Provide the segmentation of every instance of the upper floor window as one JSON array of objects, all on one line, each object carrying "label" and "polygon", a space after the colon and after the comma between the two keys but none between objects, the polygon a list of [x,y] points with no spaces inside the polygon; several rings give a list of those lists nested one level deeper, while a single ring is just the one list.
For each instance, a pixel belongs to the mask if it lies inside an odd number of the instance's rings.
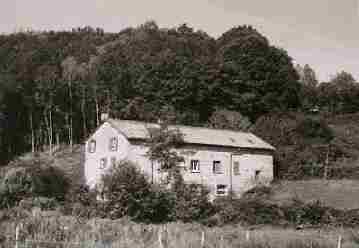
[{"label": "upper floor window", "polygon": [[240,166],[238,161],[234,161],[233,164],[233,174],[235,175],[239,175],[240,173]]},{"label": "upper floor window", "polygon": [[192,173],[199,173],[200,171],[200,164],[199,160],[191,160],[191,165],[190,165],[191,167],[190,168]]},{"label": "upper floor window", "polygon": [[223,172],[223,167],[221,161],[213,161],[213,173],[216,174],[222,174]]},{"label": "upper floor window", "polygon": [[92,139],[88,144],[88,152],[90,153],[94,153],[96,150],[96,141]]},{"label": "upper floor window", "polygon": [[101,158],[100,161],[100,169],[105,169],[107,165],[107,158]]},{"label": "upper floor window", "polygon": [[110,151],[117,151],[118,149],[118,139],[117,137],[113,137],[110,139],[110,143],[109,145]]}]

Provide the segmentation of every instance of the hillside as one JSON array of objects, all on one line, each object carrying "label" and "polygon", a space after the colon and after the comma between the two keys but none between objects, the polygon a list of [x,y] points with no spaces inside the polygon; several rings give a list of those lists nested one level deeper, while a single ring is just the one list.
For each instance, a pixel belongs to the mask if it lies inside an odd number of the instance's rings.
[{"label": "hillside", "polygon": [[65,174],[72,184],[84,184],[84,145],[75,145],[71,151],[69,147],[63,147],[56,149],[52,156],[49,156],[48,152],[37,152],[36,154],[26,153],[12,161],[5,167],[0,167],[0,179],[7,170],[7,169],[19,164],[26,164],[27,161],[31,161],[35,158],[39,161],[41,165],[46,166],[53,166],[62,170]]},{"label": "hillside", "polygon": [[301,87],[291,58],[284,50],[272,45],[268,39],[252,27],[245,25],[232,28],[218,38],[213,38],[203,31],[194,29],[184,24],[170,29],[159,28],[155,22],[148,22],[135,28],[130,27],[115,33],[108,33],[103,30],[88,27],[59,32],[52,31],[34,32],[22,32],[6,35],[0,35],[0,101],[1,105],[0,118],[2,122],[0,130],[0,162],[6,162],[15,157],[31,150],[39,150],[42,146],[57,143],[80,143],[98,126],[101,113],[107,112],[111,117],[147,121],[156,121],[160,118],[166,118],[179,124],[198,125],[205,125],[213,112],[217,109],[226,109],[238,112],[252,121],[273,109],[299,109],[301,104],[298,94]]},{"label": "hillside", "polygon": [[271,196],[271,200],[280,204],[285,204],[296,198],[302,201],[307,202],[319,200],[325,205],[339,209],[359,209],[359,180],[322,180],[316,179],[318,180],[290,181],[279,181],[273,184],[273,195]]}]

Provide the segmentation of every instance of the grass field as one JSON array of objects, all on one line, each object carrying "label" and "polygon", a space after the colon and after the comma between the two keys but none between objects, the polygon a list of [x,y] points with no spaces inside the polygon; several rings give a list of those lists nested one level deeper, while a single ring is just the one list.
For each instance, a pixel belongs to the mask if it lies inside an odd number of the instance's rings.
[{"label": "grass field", "polygon": [[[23,225],[19,233],[19,239],[37,240],[49,242],[67,242],[67,245],[61,247],[75,247],[79,244],[86,245],[82,247],[93,247],[97,240],[112,245],[109,247],[129,247],[133,248],[142,247],[177,248],[194,247],[223,248],[227,247],[260,248],[332,248],[337,247],[338,238],[341,234],[343,242],[341,248],[348,248],[359,247],[359,243],[355,243],[351,234],[353,231],[341,229],[313,230],[304,230],[300,231],[289,229],[279,229],[268,226],[253,230],[249,230],[237,225],[235,226],[227,226],[220,228],[209,228],[196,224],[171,223],[164,225],[153,225],[137,224],[132,222],[127,219],[122,219],[113,221],[104,219],[79,220],[73,217],[58,216],[48,217],[30,217],[22,221]],[[2,222],[0,225],[1,232],[9,239],[15,239],[16,222]],[[43,247],[58,247],[56,246],[40,246]],[[10,242],[7,244],[14,244]]]},{"label": "grass field", "polygon": [[340,209],[359,209],[359,181],[353,180],[305,180],[303,181],[281,181],[273,184],[273,192],[272,201],[279,203],[284,203],[289,201],[295,197],[305,202],[316,200],[322,201],[325,205]]}]

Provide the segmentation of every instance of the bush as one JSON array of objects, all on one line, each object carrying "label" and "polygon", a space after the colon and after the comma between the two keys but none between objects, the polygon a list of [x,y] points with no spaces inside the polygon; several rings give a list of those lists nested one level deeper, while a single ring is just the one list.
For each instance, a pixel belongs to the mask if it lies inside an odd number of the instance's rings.
[{"label": "bush", "polygon": [[341,211],[328,207],[324,205],[319,201],[315,201],[307,203],[301,201],[294,198],[291,204],[284,207],[283,208],[285,215],[287,221],[295,225],[333,225],[338,224],[339,217],[342,215]]},{"label": "bush", "polygon": [[96,198],[97,192],[91,191],[87,185],[83,185],[75,185],[66,193],[64,204],[61,210],[63,214],[68,215],[79,217],[86,218],[94,217],[98,215],[96,205]]},{"label": "bush", "polygon": [[211,218],[208,220],[211,225],[216,223],[213,221],[217,221],[216,225],[235,224],[239,223],[243,225],[275,224],[280,224],[284,222],[284,214],[281,208],[277,205],[265,200],[258,197],[254,197],[251,194],[251,197],[245,196],[238,199],[234,199],[230,197],[217,198],[214,202],[216,213],[215,219]]},{"label": "bush", "polygon": [[200,221],[205,219],[214,214],[214,208],[209,199],[209,190],[205,187],[201,185],[195,184],[182,184],[176,186],[175,193],[175,206],[174,211],[175,219],[185,222]]},{"label": "bush", "polygon": [[103,177],[101,181],[102,185],[101,193],[104,200],[100,207],[103,207],[107,217],[114,219],[129,215],[134,221],[155,222],[161,222],[170,220],[173,207],[173,196],[168,192],[149,183],[147,179],[139,170],[136,166],[129,162],[125,161],[111,168]]},{"label": "bush", "polygon": [[[114,219],[128,216],[135,221],[156,223],[170,221],[179,220],[185,222],[199,221],[208,217],[214,213],[214,209],[212,205],[209,201],[209,191],[201,185],[190,184],[186,185],[180,180],[176,180],[177,183],[169,190],[165,189],[159,185],[154,185],[149,183],[145,175],[139,171],[137,167],[128,161],[124,161],[109,169],[103,176],[98,191],[95,195],[87,189],[83,187],[76,190],[78,193],[71,193],[68,198],[66,206],[64,210],[67,214],[74,214],[81,217],[90,216],[104,217]],[[96,201],[96,194],[102,197],[102,201]]]},{"label": "bush", "polygon": [[328,125],[323,119],[319,120],[317,120],[309,118],[300,119],[296,126],[296,130],[295,130],[299,135],[305,139],[309,140],[316,139],[317,144],[318,143],[324,143],[328,142],[334,138],[334,135],[332,130]]},{"label": "bush", "polygon": [[33,198],[28,198],[24,199],[19,202],[19,206],[25,209],[30,210],[34,207],[37,207],[41,209],[42,210],[52,210],[59,206],[59,203],[54,198],[40,197],[31,197]]},{"label": "bush", "polygon": [[18,161],[6,171],[5,175],[0,182],[0,208],[9,207],[13,206],[20,202],[22,199],[36,197],[43,197],[56,199],[58,201],[63,201],[66,193],[70,187],[67,179],[62,172],[58,169],[47,165],[43,165],[41,160],[34,158],[26,161]]},{"label": "bush", "polygon": [[324,177],[324,172],[323,166],[327,161],[327,155],[331,165],[343,157],[350,158],[353,156],[347,151],[353,150],[348,148],[353,147],[347,138],[341,138],[323,118],[307,116],[302,113],[274,113],[260,117],[256,122],[252,129],[254,133],[262,138],[276,147],[275,156],[275,174],[276,178],[280,178],[292,180],[303,179],[317,177]]}]

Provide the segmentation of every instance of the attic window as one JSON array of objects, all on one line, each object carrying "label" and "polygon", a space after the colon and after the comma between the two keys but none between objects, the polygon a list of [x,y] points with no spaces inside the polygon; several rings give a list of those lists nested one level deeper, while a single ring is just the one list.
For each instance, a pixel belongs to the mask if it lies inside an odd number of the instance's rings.
[{"label": "attic window", "polygon": [[94,153],[96,150],[96,140],[91,140],[88,144],[88,152],[90,153]]},{"label": "attic window", "polygon": [[118,139],[117,137],[113,137],[110,139],[110,143],[109,145],[110,151],[117,151],[118,149]]}]

